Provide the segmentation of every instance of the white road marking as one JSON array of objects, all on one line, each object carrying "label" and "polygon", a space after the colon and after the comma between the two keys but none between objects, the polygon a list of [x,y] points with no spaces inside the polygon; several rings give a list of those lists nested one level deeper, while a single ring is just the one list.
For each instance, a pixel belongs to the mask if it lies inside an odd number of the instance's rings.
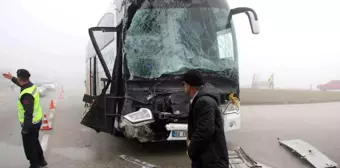
[{"label": "white road marking", "polygon": [[[42,143],[40,143],[43,150],[45,152],[47,149],[49,137],[51,135],[46,134],[44,135],[43,136],[41,142]],[[54,118],[54,113],[55,109],[50,109],[50,114],[49,112],[48,118],[50,119]],[[51,129],[52,127],[52,122],[50,121],[49,120],[48,124]],[[54,105],[56,108],[57,101],[55,101]]]},{"label": "white road marking", "polygon": [[54,117],[54,113],[52,111],[49,116],[49,119],[52,119]]},{"label": "white road marking", "polygon": [[44,135],[43,136],[41,142],[41,146],[44,152],[46,151],[48,143],[49,136],[50,135],[46,134]]}]

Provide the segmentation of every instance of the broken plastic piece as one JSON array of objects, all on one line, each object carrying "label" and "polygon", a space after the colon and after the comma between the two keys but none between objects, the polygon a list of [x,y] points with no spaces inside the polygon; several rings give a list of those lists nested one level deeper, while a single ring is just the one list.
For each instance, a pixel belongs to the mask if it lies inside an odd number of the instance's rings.
[{"label": "broken plastic piece", "polygon": [[130,156],[122,155],[121,155],[118,157],[124,160],[139,166],[141,166],[141,168],[159,168],[159,166],[158,166],[144,162]]},{"label": "broken plastic piece", "polygon": [[239,108],[239,101],[237,97],[235,97],[234,92],[229,95],[229,100],[232,101],[235,106]]},{"label": "broken plastic piece", "polygon": [[298,154],[299,154],[301,159],[304,159],[310,163],[313,167],[318,168],[337,168],[338,166],[336,163],[331,160],[321,152],[317,149],[308,143],[302,140],[298,139],[293,139],[295,140],[291,140],[279,141],[280,145],[282,145],[288,148]]}]

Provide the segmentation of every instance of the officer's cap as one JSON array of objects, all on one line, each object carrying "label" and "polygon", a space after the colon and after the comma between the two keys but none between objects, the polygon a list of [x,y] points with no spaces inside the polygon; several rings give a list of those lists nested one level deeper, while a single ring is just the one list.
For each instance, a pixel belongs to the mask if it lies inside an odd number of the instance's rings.
[{"label": "officer's cap", "polygon": [[26,79],[30,77],[30,74],[28,70],[24,69],[18,69],[17,72],[17,77],[22,78],[26,78]]}]

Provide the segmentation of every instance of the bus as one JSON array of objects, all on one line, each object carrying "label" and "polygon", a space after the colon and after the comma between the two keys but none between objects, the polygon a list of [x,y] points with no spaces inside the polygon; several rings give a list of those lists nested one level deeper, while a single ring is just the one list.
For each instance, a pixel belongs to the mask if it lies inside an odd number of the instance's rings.
[{"label": "bus", "polygon": [[90,40],[87,47],[86,62],[86,78],[85,82],[86,92],[83,97],[85,104],[84,113],[81,124],[94,129],[98,132],[104,132],[117,136],[123,136],[136,139],[142,142],[171,141],[179,141],[186,140],[187,128],[187,121],[189,110],[189,99],[184,93],[180,79],[185,72],[190,69],[199,69],[206,81],[218,88],[221,100],[220,105],[220,110],[223,116],[225,132],[239,129],[241,125],[240,112],[239,64],[236,34],[232,16],[243,13],[248,17],[252,34],[259,34],[258,16],[253,9],[246,7],[230,8],[226,0],[197,0],[193,1],[173,0],[145,0],[137,1],[115,0],[100,20],[96,27],[89,28]]}]

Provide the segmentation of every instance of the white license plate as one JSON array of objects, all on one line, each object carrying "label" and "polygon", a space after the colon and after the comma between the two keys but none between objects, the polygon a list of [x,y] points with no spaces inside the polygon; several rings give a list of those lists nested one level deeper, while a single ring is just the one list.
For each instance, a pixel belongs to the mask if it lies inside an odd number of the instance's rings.
[{"label": "white license plate", "polygon": [[187,131],[172,131],[172,137],[186,137],[187,135]]}]

